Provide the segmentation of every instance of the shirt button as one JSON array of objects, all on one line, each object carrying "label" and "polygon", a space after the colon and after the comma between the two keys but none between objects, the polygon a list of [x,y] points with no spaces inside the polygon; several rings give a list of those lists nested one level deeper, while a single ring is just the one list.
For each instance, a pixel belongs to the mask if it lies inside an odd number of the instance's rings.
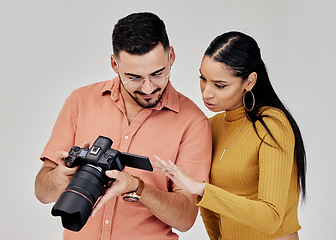
[{"label": "shirt button", "polygon": [[109,220],[105,220],[105,224],[109,224]]},{"label": "shirt button", "polygon": [[129,136],[125,136],[125,139],[128,140],[129,138]]}]

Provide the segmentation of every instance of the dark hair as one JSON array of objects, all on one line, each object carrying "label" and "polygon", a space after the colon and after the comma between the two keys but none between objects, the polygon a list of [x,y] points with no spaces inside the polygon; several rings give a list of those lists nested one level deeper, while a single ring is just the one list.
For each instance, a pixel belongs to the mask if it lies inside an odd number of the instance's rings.
[{"label": "dark hair", "polygon": [[163,44],[164,49],[169,49],[169,41],[165,27],[164,22],[156,15],[152,13],[146,12],[140,13],[134,13],[127,16],[119,20],[115,26],[112,35],[112,43],[114,55],[119,57],[119,51],[125,51],[131,54],[140,55],[146,54],[152,50],[159,43]]},{"label": "dark hair", "polygon": [[262,140],[257,132],[255,122],[259,121],[278,145],[280,147],[279,145],[264,121],[263,118],[268,116],[263,114],[262,107],[273,107],[281,110],[287,117],[293,130],[295,137],[295,150],[297,166],[298,180],[298,184],[301,190],[303,199],[306,197],[306,155],[302,137],[300,130],[295,120],[281,101],[275,92],[270,82],[266,67],[261,57],[260,49],[256,41],[252,37],[240,32],[227,32],[215,38],[207,49],[205,55],[210,57],[219,62],[224,64],[233,70],[234,76],[242,78],[243,83],[253,71],[257,73],[257,80],[252,90],[255,97],[255,107],[250,111],[246,111],[247,118],[252,121],[254,129],[261,140]]}]

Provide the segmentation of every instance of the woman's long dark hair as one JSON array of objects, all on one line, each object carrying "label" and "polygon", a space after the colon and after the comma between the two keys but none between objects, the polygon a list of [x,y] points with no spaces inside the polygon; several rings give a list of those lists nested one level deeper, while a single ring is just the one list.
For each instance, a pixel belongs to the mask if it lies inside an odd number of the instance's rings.
[{"label": "woman's long dark hair", "polygon": [[302,136],[299,128],[295,120],[281,101],[275,92],[270,82],[266,67],[261,57],[260,49],[256,41],[252,37],[240,32],[227,32],[215,38],[207,49],[204,55],[211,57],[216,61],[224,64],[233,70],[235,77],[241,77],[243,82],[244,82],[252,72],[257,72],[257,80],[252,90],[255,97],[255,107],[250,111],[246,111],[247,116],[252,122],[254,128],[260,139],[255,123],[258,121],[262,124],[275,141],[276,141],[263,119],[265,117],[269,117],[262,114],[261,108],[267,106],[279,109],[285,113],[292,127],[295,137],[295,150],[297,166],[298,180],[303,199],[306,197],[306,156]]}]

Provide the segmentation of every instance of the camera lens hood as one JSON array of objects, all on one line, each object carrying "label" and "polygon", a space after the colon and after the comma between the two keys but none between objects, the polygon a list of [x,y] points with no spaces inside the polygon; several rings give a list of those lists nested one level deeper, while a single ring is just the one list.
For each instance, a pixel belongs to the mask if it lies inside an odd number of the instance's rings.
[{"label": "camera lens hood", "polygon": [[62,220],[62,224],[64,228],[74,231],[80,231],[85,224],[90,215],[92,211],[92,207],[89,201],[86,200],[83,196],[76,192],[70,191],[72,192],[66,191],[61,194],[59,199],[53,207],[51,212],[53,216],[60,216]]},{"label": "camera lens hood", "polygon": [[97,167],[90,165],[82,165],[76,172],[65,190],[60,196],[53,207],[51,212],[53,216],[60,216],[62,220],[62,224],[64,228],[74,231],[80,231],[87,221],[92,211],[93,207],[101,194],[103,190],[104,185],[108,183],[108,179],[104,173],[100,171]]}]

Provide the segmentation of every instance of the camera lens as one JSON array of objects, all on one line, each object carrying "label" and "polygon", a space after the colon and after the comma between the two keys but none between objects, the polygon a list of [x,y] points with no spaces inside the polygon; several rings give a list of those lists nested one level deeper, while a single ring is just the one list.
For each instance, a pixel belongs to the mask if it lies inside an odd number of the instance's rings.
[{"label": "camera lens", "polygon": [[53,216],[61,216],[62,222],[63,227],[73,231],[79,231],[85,224],[90,215],[91,215],[92,209],[103,190],[105,185],[107,184],[109,180],[106,176],[104,172],[98,167],[87,164],[87,165],[80,166],[70,181],[66,189],[61,195],[55,204],[51,212]]}]

